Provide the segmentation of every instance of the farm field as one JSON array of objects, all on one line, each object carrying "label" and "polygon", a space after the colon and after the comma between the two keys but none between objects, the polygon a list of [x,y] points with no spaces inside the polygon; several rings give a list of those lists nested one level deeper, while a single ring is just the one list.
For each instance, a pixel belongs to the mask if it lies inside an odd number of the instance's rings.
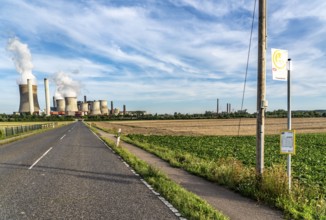
[{"label": "farm field", "polygon": [[[241,119],[240,137],[238,133],[239,119],[219,120],[182,120],[160,121],[91,122],[97,126],[114,133],[120,128],[122,129],[123,139],[159,156],[163,159],[168,161],[174,166],[178,166],[190,172],[229,187],[246,195],[265,201],[283,209],[294,219],[323,219],[326,215],[326,207],[325,203],[326,193],[326,118],[294,118],[292,122],[292,128],[296,130],[296,154],[292,156],[292,175],[295,183],[301,186],[295,190],[294,197],[290,197],[284,200],[280,199],[286,192],[286,155],[280,155],[280,130],[286,130],[287,124],[287,119],[268,119],[266,123],[265,150],[265,168],[276,176],[271,176],[270,181],[266,183],[270,188],[269,194],[265,192],[255,194],[255,189],[252,177],[254,173],[256,156],[256,140],[255,135],[256,119]],[[235,165],[234,160],[239,161],[242,165]]]},{"label": "farm field", "polygon": [[[230,136],[204,136],[200,137],[160,135],[148,135],[130,134],[126,136],[134,141],[156,148],[165,148],[178,154],[188,154],[194,157],[209,161],[216,161],[220,159],[232,157],[242,162],[245,166],[254,168],[256,161],[256,140],[254,136],[242,136],[238,137]],[[293,177],[303,184],[309,186],[313,185],[320,188],[326,196],[326,158],[325,154],[326,146],[326,134],[298,134],[296,140],[297,149],[296,154],[292,156],[292,173]],[[265,167],[271,167],[272,165],[281,164],[285,167],[286,161],[286,155],[280,155],[279,135],[269,135],[265,137]]]},{"label": "farm field", "polygon": [[[191,120],[164,120],[142,121],[124,121],[102,122],[93,122],[97,125],[106,129],[117,129],[121,128],[123,134],[134,134],[157,135],[189,135],[193,136],[212,135],[238,135],[238,130],[240,135],[255,135],[256,129],[256,119],[250,118],[252,119],[213,119]],[[296,130],[296,133],[326,133],[326,118],[292,118],[292,128]],[[287,118],[267,118],[265,126],[265,134],[279,134],[281,130],[287,130]],[[239,128],[239,123],[240,125],[240,131]]]},{"label": "farm field", "polygon": [[[237,137],[239,123],[239,119],[218,120],[180,120],[158,121],[138,121],[116,122],[95,122],[96,125],[105,129],[114,130],[121,128],[123,134],[134,140],[156,146],[164,147],[177,152],[185,152],[206,160],[215,160],[220,158],[233,157],[242,162],[244,165],[254,167],[255,165],[256,142],[255,133],[255,119],[242,119],[240,133],[241,137]],[[293,176],[301,182],[321,186],[326,193],[326,118],[294,118],[292,124],[292,128],[296,130],[296,155],[293,156]],[[286,155],[281,155],[279,143],[280,139],[279,135],[281,130],[286,130],[287,124],[287,119],[267,119],[266,126],[265,151],[265,166],[269,167],[275,164],[286,164]]]}]

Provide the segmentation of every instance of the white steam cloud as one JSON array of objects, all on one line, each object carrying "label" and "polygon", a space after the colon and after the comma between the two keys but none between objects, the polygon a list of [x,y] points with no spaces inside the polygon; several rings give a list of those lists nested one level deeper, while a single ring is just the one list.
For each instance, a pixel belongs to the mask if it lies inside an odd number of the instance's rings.
[{"label": "white steam cloud", "polygon": [[65,97],[78,97],[76,96],[80,94],[81,86],[81,84],[77,81],[73,80],[69,75],[61,71],[61,72],[56,73],[52,79],[56,85],[55,98],[58,99],[62,99]]},{"label": "white steam cloud", "polygon": [[17,72],[21,74],[21,76],[17,81],[18,84],[27,84],[27,79],[31,79],[33,85],[36,85],[36,78],[32,73],[33,66],[32,61],[32,57],[29,49],[27,44],[24,44],[19,41],[18,38],[10,38],[7,45],[7,49],[12,55],[12,59],[14,62]]}]

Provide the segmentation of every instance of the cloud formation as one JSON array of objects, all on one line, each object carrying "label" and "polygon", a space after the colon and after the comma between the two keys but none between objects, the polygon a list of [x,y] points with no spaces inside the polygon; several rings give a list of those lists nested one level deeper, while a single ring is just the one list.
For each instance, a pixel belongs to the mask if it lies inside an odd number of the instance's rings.
[{"label": "cloud formation", "polygon": [[[215,110],[215,101],[218,97],[222,106],[231,103],[235,110],[240,108],[247,56],[253,7],[253,1],[245,0],[224,0],[202,1],[198,0],[136,1],[38,1],[28,2],[16,0],[4,0],[0,9],[1,44],[5,49],[5,42],[13,35],[25,42],[33,52],[34,73],[38,78],[51,77],[54,72],[74,72],[73,78],[85,84],[85,94],[95,99],[107,99],[126,104],[130,108],[145,106],[153,113],[176,112],[203,112],[207,110]],[[324,62],[326,45],[323,41],[326,31],[325,3],[315,0],[308,2],[291,0],[284,2],[268,2],[267,97],[269,101],[269,110],[286,108],[286,85],[272,80],[270,66],[270,48],[288,49],[295,67],[293,74],[293,101],[299,109],[309,109],[326,108],[326,102],[320,102],[326,92],[326,78],[322,76],[326,70]],[[245,101],[245,108],[252,112],[256,111],[257,45],[257,14],[251,51]],[[0,73],[7,82],[7,72],[12,70],[12,63],[0,55]]]}]

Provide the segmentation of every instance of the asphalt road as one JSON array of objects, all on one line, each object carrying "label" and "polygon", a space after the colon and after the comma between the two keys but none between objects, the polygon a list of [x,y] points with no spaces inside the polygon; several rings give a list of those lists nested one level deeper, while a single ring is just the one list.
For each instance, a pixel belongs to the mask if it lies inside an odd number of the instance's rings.
[{"label": "asphalt road", "polygon": [[56,129],[9,144],[0,146],[0,219],[178,219],[178,217],[141,182],[139,177],[132,173],[130,169],[113,153],[81,122],[77,122],[70,125]]}]

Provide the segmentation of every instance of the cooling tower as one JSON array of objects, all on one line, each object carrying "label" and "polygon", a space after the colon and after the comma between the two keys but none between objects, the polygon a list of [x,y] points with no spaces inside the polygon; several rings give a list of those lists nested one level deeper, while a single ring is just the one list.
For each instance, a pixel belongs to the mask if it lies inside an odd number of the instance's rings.
[{"label": "cooling tower", "polygon": [[[19,112],[22,113],[29,113],[30,111],[29,101],[28,86],[27,84],[22,84],[20,86],[19,84],[20,100]],[[37,92],[37,87],[36,85],[32,85],[33,99],[34,107],[34,111],[38,112],[40,109],[38,101]]]},{"label": "cooling tower", "polygon": [[91,114],[92,115],[100,115],[101,113],[100,106],[100,102],[98,101],[94,101],[92,105]]},{"label": "cooling tower", "polygon": [[46,107],[46,112],[45,112],[48,117],[50,114],[50,100],[49,87],[49,83],[47,79],[45,77],[44,80],[45,91]]},{"label": "cooling tower", "polygon": [[57,111],[60,112],[64,112],[65,110],[65,103],[64,99],[57,99],[56,101]]},{"label": "cooling tower", "polygon": [[77,102],[77,98],[75,97],[65,97],[65,111],[68,112],[74,112],[78,111]]},{"label": "cooling tower", "polygon": [[83,102],[81,101],[77,101],[77,103],[78,111],[82,111],[82,106]]},{"label": "cooling tower", "polygon": [[88,105],[88,113],[91,113],[91,109],[93,108],[93,101],[87,101]]},{"label": "cooling tower", "polygon": [[120,111],[120,109],[119,108],[115,108],[114,111],[114,115],[119,115]]},{"label": "cooling tower", "polygon": [[89,110],[89,103],[85,102],[87,103],[82,103],[81,111],[84,112],[88,112]]},{"label": "cooling tower", "polygon": [[108,115],[108,110],[107,101],[105,100],[100,100],[100,106],[101,114],[104,115]]}]

